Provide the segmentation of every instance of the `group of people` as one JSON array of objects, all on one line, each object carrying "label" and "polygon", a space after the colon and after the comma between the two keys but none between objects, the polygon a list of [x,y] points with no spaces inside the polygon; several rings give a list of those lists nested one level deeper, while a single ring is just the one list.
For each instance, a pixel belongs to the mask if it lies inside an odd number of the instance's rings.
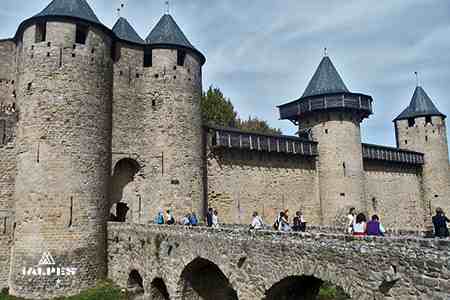
[{"label": "group of people", "polygon": [[348,220],[347,227],[347,233],[351,234],[355,236],[384,236],[386,231],[379,218],[378,215],[373,215],[370,221],[367,221],[365,214],[361,213],[356,214],[356,210],[352,207],[349,212],[347,219]]},{"label": "group of people", "polygon": [[306,230],[306,223],[302,211],[297,211],[293,220],[292,227],[289,221],[289,212],[290,211],[286,210],[285,211],[281,211],[277,217],[273,225],[274,229],[283,232],[288,232],[292,231],[301,232],[305,232]]},{"label": "group of people", "polygon": [[[155,224],[164,225],[164,224],[169,225],[175,225],[176,221],[174,216],[172,210],[167,210],[165,215],[162,209],[160,209],[156,217],[154,222]],[[197,226],[198,224],[198,219],[195,213],[194,212],[186,214],[179,222],[180,225],[191,226]]]}]

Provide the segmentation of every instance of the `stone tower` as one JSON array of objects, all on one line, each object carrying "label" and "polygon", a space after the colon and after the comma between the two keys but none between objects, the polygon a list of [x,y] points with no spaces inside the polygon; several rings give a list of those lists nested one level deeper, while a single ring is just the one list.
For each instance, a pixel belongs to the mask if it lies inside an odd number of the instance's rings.
[{"label": "stone tower", "polygon": [[320,201],[322,210],[322,221],[326,225],[342,224],[349,208],[354,207],[361,211],[365,211],[364,190],[364,172],[363,168],[360,126],[361,121],[372,113],[372,97],[363,94],[353,93],[349,91],[328,56],[324,56],[301,98],[297,100],[283,105],[279,107],[281,118],[290,120],[299,126],[299,134],[318,142],[319,155],[318,160]]},{"label": "stone tower", "polygon": [[408,107],[394,120],[396,136],[397,147],[403,149],[411,150],[424,153],[423,178],[424,206],[426,214],[425,216],[428,220],[431,213],[432,215],[436,207],[440,207],[449,212],[450,208],[449,192],[450,182],[448,151],[445,117],[436,107],[430,98],[421,86],[417,86],[415,90],[411,101]]},{"label": "stone tower", "polygon": [[144,202],[148,204],[146,211],[152,219],[159,208],[172,208],[177,216],[190,211],[200,213],[204,212],[203,168],[202,133],[201,112],[200,105],[202,89],[202,67],[205,62],[205,57],[189,42],[170,14],[164,14],[146,39],[147,45],[145,50],[143,66],[143,79],[137,88],[140,94],[137,100],[142,110],[142,120],[144,127],[140,137],[141,148],[139,152],[142,159],[145,163],[145,184],[143,188]]},{"label": "stone tower", "polygon": [[18,50],[18,73],[17,100],[19,115],[17,138],[17,174],[15,192],[15,238],[11,261],[10,290],[12,294],[27,298],[48,298],[76,293],[95,284],[96,280],[105,276],[106,262],[106,213],[109,185],[111,158],[111,128],[112,50],[114,36],[110,30],[101,24],[85,0],[54,0],[41,12],[21,24],[15,38]]}]

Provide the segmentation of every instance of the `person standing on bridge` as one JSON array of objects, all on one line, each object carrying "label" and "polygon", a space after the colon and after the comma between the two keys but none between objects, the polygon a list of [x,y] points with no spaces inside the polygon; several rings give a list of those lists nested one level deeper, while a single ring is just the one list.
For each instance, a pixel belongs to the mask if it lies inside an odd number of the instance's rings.
[{"label": "person standing on bridge", "polygon": [[367,231],[366,217],[363,213],[359,213],[356,217],[356,220],[353,225],[353,235],[356,236],[365,236]]},{"label": "person standing on bridge", "polygon": [[432,220],[434,228],[435,237],[444,238],[450,237],[449,236],[449,231],[448,227],[447,222],[450,222],[450,221],[445,215],[444,211],[439,207],[436,210],[436,215],[432,217]]},{"label": "person standing on bridge", "polygon": [[212,227],[215,228],[219,228],[218,212],[217,210],[214,210],[212,217]]}]

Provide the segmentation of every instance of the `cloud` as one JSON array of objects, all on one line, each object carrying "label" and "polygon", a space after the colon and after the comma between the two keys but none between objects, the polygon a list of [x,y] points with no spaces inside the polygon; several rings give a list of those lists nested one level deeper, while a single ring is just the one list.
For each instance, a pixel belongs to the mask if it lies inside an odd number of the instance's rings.
[{"label": "cloud", "polygon": [[[207,56],[207,63],[204,69],[204,87],[213,84],[221,88],[226,95],[231,98],[241,116],[257,116],[267,119],[273,126],[282,128],[285,133],[293,134],[296,130],[290,122],[278,120],[276,105],[298,98],[302,93],[320,61],[324,47],[328,47],[330,56],[348,87],[353,91],[366,93],[374,96],[375,114],[363,123],[363,140],[367,142],[394,145],[394,130],[391,122],[408,104],[415,86],[414,71],[420,71],[420,81],[439,109],[444,113],[450,113],[450,102],[447,98],[450,75],[450,39],[450,1],[400,0],[348,0],[344,1],[332,0],[310,1],[286,0],[281,1],[267,0],[172,0],[172,14],[192,43]],[[116,9],[123,1],[126,5],[121,14],[127,18],[144,39],[164,12],[164,1],[124,0],[88,0],[101,20],[108,26],[112,26],[116,19]],[[50,0],[3,0],[0,12],[0,35],[4,37],[12,36],[23,19],[36,13],[47,5]]]}]

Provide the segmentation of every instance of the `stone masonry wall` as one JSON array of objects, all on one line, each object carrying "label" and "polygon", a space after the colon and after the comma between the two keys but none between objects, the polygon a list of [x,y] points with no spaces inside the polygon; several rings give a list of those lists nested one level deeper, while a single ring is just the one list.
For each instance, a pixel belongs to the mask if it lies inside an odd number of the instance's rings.
[{"label": "stone masonry wall", "polygon": [[432,116],[432,124],[426,122],[425,117],[420,117],[415,119],[415,124],[412,128],[408,126],[408,120],[397,121],[395,125],[396,126],[397,142],[399,148],[411,150],[424,153],[424,157],[425,163],[423,167],[423,185],[425,201],[425,205],[427,209],[427,216],[429,211],[434,211],[436,207],[442,207],[445,211],[450,212],[450,178],[448,152],[448,148],[445,119],[438,116]]},{"label": "stone masonry wall", "polygon": [[269,153],[231,149],[214,150],[208,147],[207,163],[208,205],[219,211],[219,222],[231,224],[250,224],[253,212],[257,211],[267,224],[272,224],[279,212],[288,208],[291,222],[297,210],[302,210],[308,223],[318,225],[321,221],[321,213],[318,192],[318,177],[315,157],[309,157],[293,156],[275,153]]},{"label": "stone masonry wall", "polygon": [[[200,102],[202,87],[201,66],[198,59],[188,52],[183,66],[177,66],[177,49],[152,49],[152,66],[143,68],[143,52],[122,48],[121,60],[115,66],[115,104],[120,105],[120,115],[135,119],[135,121],[124,120],[120,122],[114,121],[114,163],[123,158],[131,158],[137,161],[141,168],[135,179],[125,191],[125,199],[140,199],[140,217],[138,221],[144,223],[153,221],[158,209],[173,209],[177,218],[189,211],[203,212],[203,162]],[[133,106],[124,105],[128,100],[123,97],[127,90],[128,78],[127,71],[131,67],[137,66],[132,71],[133,87],[136,91],[136,98],[128,96]],[[121,70],[124,77],[117,77]],[[131,55],[137,55],[134,59]]]},{"label": "stone masonry wall", "polygon": [[360,119],[349,112],[332,112],[328,113],[318,113],[313,116],[300,120],[300,130],[305,131],[309,131],[313,140],[318,142],[319,158],[319,179],[320,201],[322,209],[323,221],[323,225],[334,225],[343,223],[350,207],[354,207],[358,210],[365,211],[364,190],[364,175],[362,163],[362,152],[360,126]]},{"label": "stone masonry wall", "polygon": [[15,102],[15,85],[16,81],[15,58],[16,46],[14,41],[10,40],[2,40],[0,43],[0,58],[1,56],[0,65],[0,111],[9,111],[13,110],[13,105]]},{"label": "stone masonry wall", "polygon": [[[47,41],[35,43],[35,26],[31,25],[24,29],[20,52],[19,83],[17,87],[19,118],[17,135],[18,161],[15,195],[16,207],[16,229],[10,278],[12,294],[28,298],[46,298],[77,293],[81,290],[95,285],[97,279],[102,278],[106,272],[105,251],[106,217],[111,161],[111,102],[112,80],[111,39],[103,31],[90,27],[85,45],[75,44],[75,24],[67,23],[47,22]],[[48,252],[55,259],[56,267],[77,269],[74,275],[51,272],[49,276],[40,276],[26,270],[39,264],[43,254]]]},{"label": "stone masonry wall", "polygon": [[[366,204],[368,216],[369,217],[376,213],[387,230],[397,230],[401,229],[416,230],[425,230],[423,214],[425,209],[423,199],[421,168],[417,166],[411,166],[378,161],[372,161],[364,160],[365,181],[366,191]],[[428,224],[430,221],[430,215],[428,214]]]},{"label": "stone masonry wall", "polygon": [[[337,234],[310,233],[302,234],[286,234],[268,231],[251,232],[246,229],[241,230],[194,228],[175,226],[167,226],[108,223],[108,277],[125,289],[130,272],[135,269],[142,276],[145,291],[148,297],[153,297],[152,283],[157,278],[165,283],[170,299],[202,299],[190,297],[192,290],[186,288],[186,279],[202,278],[203,272],[196,272],[195,264],[202,270],[215,270],[202,288],[219,290],[225,286],[214,284],[214,280],[222,273],[229,285],[236,293],[236,299],[245,300],[264,299],[268,290],[281,280],[294,276],[306,275],[330,282],[340,287],[354,299],[362,300],[401,299],[419,300],[426,299],[447,300],[450,296],[450,241],[405,237],[375,238],[358,238]],[[206,291],[210,294],[215,294],[213,290]]]}]

